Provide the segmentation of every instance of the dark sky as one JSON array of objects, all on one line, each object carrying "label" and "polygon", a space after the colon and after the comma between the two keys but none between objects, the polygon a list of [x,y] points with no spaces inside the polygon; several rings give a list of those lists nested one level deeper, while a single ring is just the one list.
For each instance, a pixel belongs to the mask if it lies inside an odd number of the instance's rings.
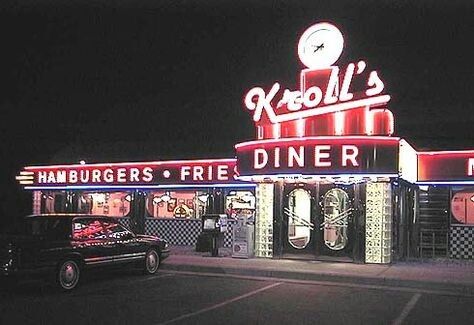
[{"label": "dark sky", "polygon": [[446,149],[474,148],[474,71],[472,63],[474,56],[474,5],[472,1],[264,1],[233,0],[195,1],[47,1],[30,1],[3,1],[0,5],[0,90],[1,178],[3,206],[10,206],[19,194],[13,178],[21,167],[28,164],[67,163],[84,159],[88,162],[206,157],[232,157],[235,143],[253,138],[254,130],[250,116],[243,108],[242,97],[248,89],[257,85],[271,85],[275,80],[288,87],[295,87],[301,66],[296,54],[296,44],[301,33],[313,23],[323,20],[335,23],[345,35],[345,49],[338,62],[342,65],[364,58],[370,67],[378,70],[392,99],[389,106],[395,116],[396,134],[405,138],[417,148]]}]

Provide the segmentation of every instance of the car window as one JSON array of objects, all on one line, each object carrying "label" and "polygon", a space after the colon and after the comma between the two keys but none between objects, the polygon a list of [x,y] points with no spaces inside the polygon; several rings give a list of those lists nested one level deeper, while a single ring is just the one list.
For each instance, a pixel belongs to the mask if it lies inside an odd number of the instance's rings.
[{"label": "car window", "polygon": [[80,219],[78,220],[74,220],[73,225],[73,238],[77,240],[92,239],[106,239],[106,231],[103,226],[100,220],[94,219]]},{"label": "car window", "polygon": [[40,217],[34,218],[24,218],[19,220],[7,230],[7,233],[18,235],[35,236],[41,236],[56,240],[66,239],[70,234],[70,225],[69,220],[65,219],[57,218]]},{"label": "car window", "polygon": [[108,220],[103,222],[103,225],[106,231],[107,237],[107,238],[120,239],[129,239],[134,236],[133,235],[130,231],[125,228],[118,223],[113,221],[108,221]]}]

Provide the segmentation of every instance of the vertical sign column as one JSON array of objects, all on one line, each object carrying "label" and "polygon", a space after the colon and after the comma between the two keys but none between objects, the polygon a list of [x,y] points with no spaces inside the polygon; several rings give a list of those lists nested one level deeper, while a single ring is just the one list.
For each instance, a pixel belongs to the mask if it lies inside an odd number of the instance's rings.
[{"label": "vertical sign column", "polygon": [[273,257],[273,224],[274,184],[257,184],[256,191],[256,213],[255,236],[255,257]]},{"label": "vertical sign column", "polygon": [[392,211],[391,188],[390,183],[368,183],[366,187],[366,232],[365,263],[373,263],[382,264],[391,262],[391,244],[392,222]]}]

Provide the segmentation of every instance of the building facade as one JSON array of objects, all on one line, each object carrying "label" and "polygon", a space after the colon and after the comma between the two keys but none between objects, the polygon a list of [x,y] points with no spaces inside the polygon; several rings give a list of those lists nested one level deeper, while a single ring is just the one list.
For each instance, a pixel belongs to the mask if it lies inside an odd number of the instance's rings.
[{"label": "building facade", "polygon": [[397,260],[416,257],[430,257],[473,258],[474,218],[474,150],[429,152],[418,152],[405,140],[394,135],[394,116],[387,106],[390,99],[380,75],[363,60],[356,60],[342,66],[335,65],[344,47],[344,38],[336,26],[326,23],[317,23],[304,32],[298,43],[299,60],[306,66],[299,74],[297,89],[286,88],[277,82],[269,87],[252,87],[244,97],[244,105],[255,123],[255,140],[235,144],[235,158],[227,159],[32,166],[25,167],[17,178],[26,190],[33,191],[33,213],[78,212],[119,218],[136,232],[158,235],[177,245],[195,245],[201,229],[201,216],[206,213],[226,214],[230,219],[223,246],[231,247],[233,220],[237,215],[247,215],[255,226],[255,256],[266,258],[288,258],[351,261],[359,263],[390,263]]}]

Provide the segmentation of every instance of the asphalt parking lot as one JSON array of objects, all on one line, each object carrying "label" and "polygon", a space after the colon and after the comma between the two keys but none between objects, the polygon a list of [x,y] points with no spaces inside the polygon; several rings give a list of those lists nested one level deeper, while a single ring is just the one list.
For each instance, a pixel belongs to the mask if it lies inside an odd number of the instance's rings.
[{"label": "asphalt parking lot", "polygon": [[471,324],[474,319],[474,297],[467,295],[438,292],[427,293],[405,288],[383,288],[331,283],[246,277],[217,274],[204,274],[167,271],[161,271],[155,276],[144,277],[137,272],[124,272],[114,271],[86,275],[78,288],[70,293],[58,292],[47,283],[36,281],[27,281],[0,291],[0,324],[7,324],[162,324],[449,324]]}]

